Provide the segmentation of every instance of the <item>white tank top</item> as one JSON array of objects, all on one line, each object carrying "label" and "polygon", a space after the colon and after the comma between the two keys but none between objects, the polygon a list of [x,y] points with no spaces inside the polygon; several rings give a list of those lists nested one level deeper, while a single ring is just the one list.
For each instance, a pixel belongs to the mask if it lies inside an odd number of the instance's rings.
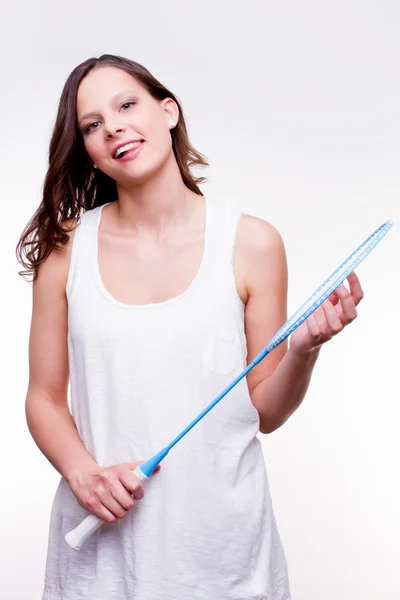
[{"label": "white tank top", "polygon": [[[43,600],[290,600],[290,594],[284,553],[274,517],[261,444],[257,436],[260,421],[244,378],[172,449],[162,463],[161,470],[144,483],[145,495],[122,521],[105,524],[77,551],[70,548],[63,537],[89,514],[78,503],[63,477],[59,483],[52,509]],[[233,268],[234,240],[241,213],[225,203],[206,200],[206,229],[203,256],[197,275],[184,293],[163,302],[143,305],[127,305],[114,298],[103,286],[98,267],[98,232],[103,206],[84,212],[73,239],[67,287],[71,410],[84,446],[101,466],[150,458],[168,444],[246,367],[246,341],[244,329],[244,306],[236,290]]]}]

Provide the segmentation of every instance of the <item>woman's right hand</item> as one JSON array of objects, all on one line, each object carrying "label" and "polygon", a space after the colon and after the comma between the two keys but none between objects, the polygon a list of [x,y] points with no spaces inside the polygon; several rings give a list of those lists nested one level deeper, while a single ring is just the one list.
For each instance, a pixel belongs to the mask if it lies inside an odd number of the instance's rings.
[{"label": "woman's right hand", "polygon": [[[95,465],[91,470],[77,471],[67,480],[71,489],[81,506],[105,521],[111,523],[126,516],[127,512],[135,505],[136,501],[144,498],[144,489],[141,481],[133,472],[137,466],[145,461],[116,464],[108,467],[102,467]],[[160,470],[159,464],[153,473]]]}]

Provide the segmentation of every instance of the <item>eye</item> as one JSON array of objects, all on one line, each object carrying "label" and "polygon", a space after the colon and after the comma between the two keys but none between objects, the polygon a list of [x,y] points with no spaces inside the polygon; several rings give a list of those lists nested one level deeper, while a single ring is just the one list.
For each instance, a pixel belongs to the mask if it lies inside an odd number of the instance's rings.
[{"label": "eye", "polygon": [[133,105],[137,103],[133,101],[129,101],[121,105],[122,108],[128,105],[132,104]]},{"label": "eye", "polygon": [[86,127],[85,128],[85,132],[89,132],[91,131],[91,127],[97,123],[99,123],[98,121],[96,122],[94,122],[90,124]]},{"label": "eye", "polygon": [[[99,123],[99,121],[95,121],[97,122],[94,122],[85,127],[85,132],[88,133],[94,129],[96,129],[99,127],[92,127],[98,123]],[[127,106],[136,104],[136,102],[134,101],[128,101],[121,105],[121,108],[123,108]]]}]

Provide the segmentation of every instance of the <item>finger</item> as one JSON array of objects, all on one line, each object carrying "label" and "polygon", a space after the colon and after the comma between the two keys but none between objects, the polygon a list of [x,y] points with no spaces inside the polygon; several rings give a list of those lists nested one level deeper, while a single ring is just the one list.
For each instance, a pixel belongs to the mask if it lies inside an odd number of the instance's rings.
[{"label": "finger", "polygon": [[[126,515],[126,510],[119,502],[115,496],[124,498],[123,491],[128,497],[129,495],[123,487],[116,473],[113,468],[109,469],[106,468],[98,477],[98,481],[93,490],[95,499],[99,500],[112,514],[119,518],[121,518]],[[133,502],[131,498],[129,503]]]},{"label": "finger", "polygon": [[[316,321],[320,331],[321,339],[325,339],[329,329],[324,310],[321,305],[314,313]],[[325,302],[329,302],[327,299]]]},{"label": "finger", "polygon": [[100,504],[99,507],[98,511],[95,512],[96,515],[108,523],[112,523],[116,521],[118,517],[108,510],[104,505]]},{"label": "finger", "polygon": [[337,293],[339,297],[340,301],[340,305],[337,305],[335,308],[339,318],[343,325],[347,325],[357,317],[357,312],[353,297],[347,289],[342,283],[337,289]]},{"label": "finger", "polygon": [[328,326],[329,330],[327,334],[330,338],[340,332],[344,327],[338,315],[334,305],[330,302],[327,301],[322,304],[322,306]]},{"label": "finger", "polygon": [[[116,492],[114,488],[113,490],[105,491],[100,498],[103,505],[116,517],[120,519],[126,516],[128,511],[121,504],[118,499],[114,497],[114,494],[119,497],[121,496],[120,490]],[[131,503],[133,500],[131,497],[130,499]]]},{"label": "finger", "polygon": [[98,498],[94,499],[89,499],[84,507],[85,509],[94,514],[103,520],[109,523],[115,522],[117,518],[114,514],[107,509]]},{"label": "finger", "polygon": [[123,488],[127,490],[127,493],[131,494],[134,498],[138,500],[144,498],[144,488],[139,478],[130,471],[119,471],[119,478]]},{"label": "finger", "polygon": [[110,511],[101,503],[99,503],[98,508],[94,513],[95,514],[103,520],[107,522],[108,523],[112,523],[119,519],[118,518],[114,513]]},{"label": "finger", "polygon": [[321,333],[315,316],[315,312],[308,317],[306,321],[308,329],[309,334],[314,343],[316,344],[320,343],[321,339]]},{"label": "finger", "polygon": [[328,298],[330,302],[331,302],[333,306],[336,306],[338,304],[339,300],[339,298],[335,290]]},{"label": "finger", "polygon": [[364,293],[361,285],[359,279],[354,271],[347,277],[350,287],[350,291],[354,301],[355,305],[357,306],[364,296]]},{"label": "finger", "polygon": [[134,462],[128,462],[122,463],[119,465],[117,466],[122,467],[127,467],[130,471],[134,471],[137,467],[144,463],[146,461],[138,461]]},{"label": "finger", "polygon": [[117,488],[114,488],[110,490],[111,495],[122,508],[125,512],[133,508],[136,502],[134,497],[121,485]]},{"label": "finger", "polygon": [[[137,466],[139,466],[145,462],[146,461],[141,461],[139,462],[133,462],[121,463],[121,466],[127,466],[131,472],[135,470]],[[157,465],[157,466],[153,472],[153,473],[157,472],[161,469],[161,465]]]}]

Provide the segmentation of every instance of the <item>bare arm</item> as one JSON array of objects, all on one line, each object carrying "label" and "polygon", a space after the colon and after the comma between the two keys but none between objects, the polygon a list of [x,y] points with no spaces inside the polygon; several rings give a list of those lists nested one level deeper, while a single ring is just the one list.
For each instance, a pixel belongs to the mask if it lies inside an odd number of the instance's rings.
[{"label": "bare arm", "polygon": [[[251,362],[278,330],[287,321],[287,295],[288,279],[286,255],[283,242],[279,233],[272,225],[260,219],[244,215],[238,231],[238,259],[237,269],[242,275],[246,292],[245,324],[248,353],[247,362]],[[283,424],[299,406],[307,390],[317,355],[310,356],[307,360],[296,359],[288,348],[286,340],[247,374],[247,381],[251,399],[260,416],[260,432],[270,433]]]},{"label": "bare arm", "polygon": [[260,414],[260,432],[265,433],[271,433],[285,423],[301,404],[308,389],[315,364],[319,354],[319,350],[307,355],[295,354],[290,347],[272,375],[260,382],[253,390],[251,396],[253,402]]},{"label": "bare arm", "polygon": [[[270,433],[282,425],[300,405],[306,394],[321,346],[339,332],[357,316],[355,307],[363,297],[362,289],[354,273],[349,276],[351,294],[342,284],[291,337],[289,351],[285,342],[279,346],[248,374],[247,378],[251,399],[260,416],[260,432]],[[275,228],[260,219],[246,216],[238,236],[240,247],[242,280],[245,281],[246,297],[245,323],[249,363],[264,348],[266,344],[287,319],[286,309],[287,293],[287,271],[286,256],[282,240]]]},{"label": "bare arm", "polygon": [[33,303],[29,350],[29,363],[30,373],[28,390],[26,400],[26,414],[29,430],[37,445],[50,462],[67,481],[80,504],[85,508],[108,522],[112,522],[125,516],[136,500],[143,498],[144,490],[139,480],[132,472],[139,463],[135,462],[104,467],[100,467],[86,449],[79,435],[69,409],[67,397],[69,374],[67,335],[68,331],[68,310],[65,290],[70,257],[71,235],[69,243],[61,253],[53,251],[40,267],[38,277],[33,284]]},{"label": "bare arm", "polygon": [[96,464],[85,448],[79,436],[69,409],[67,399],[69,372],[67,342],[67,303],[65,288],[70,256],[71,237],[69,243],[61,253],[53,251],[40,267],[38,277],[33,283],[33,299],[31,327],[29,345],[29,383],[26,400],[26,414],[29,430],[37,445],[50,462],[68,482],[75,471],[92,467]]}]

